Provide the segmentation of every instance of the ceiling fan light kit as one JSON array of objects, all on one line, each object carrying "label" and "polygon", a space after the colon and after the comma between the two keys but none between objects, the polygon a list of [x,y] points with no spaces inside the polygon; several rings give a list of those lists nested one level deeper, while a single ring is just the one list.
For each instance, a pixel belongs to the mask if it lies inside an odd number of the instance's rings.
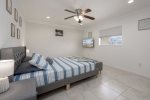
[{"label": "ceiling fan light kit", "polygon": [[75,11],[70,11],[72,10],[65,9],[65,11],[75,14],[75,15],[65,18],[64,19],[66,20],[70,18],[74,18],[76,22],[77,21],[81,26],[81,24],[84,18],[90,19],[91,20],[95,20],[95,18],[84,14],[91,12],[93,10],[89,9],[84,10],[80,9],[76,9]]},{"label": "ceiling fan light kit", "polygon": [[80,16],[74,16],[74,18],[78,23],[80,19],[82,22],[84,18],[83,17],[83,16],[79,15]]},{"label": "ceiling fan light kit", "polygon": [[134,0],[128,0],[129,5],[130,4],[134,2]]}]

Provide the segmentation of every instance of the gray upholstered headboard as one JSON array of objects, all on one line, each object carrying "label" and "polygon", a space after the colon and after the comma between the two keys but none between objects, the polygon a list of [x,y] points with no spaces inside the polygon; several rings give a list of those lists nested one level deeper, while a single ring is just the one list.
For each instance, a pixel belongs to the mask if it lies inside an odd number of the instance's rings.
[{"label": "gray upholstered headboard", "polygon": [[15,61],[15,66],[14,64],[15,68],[14,70],[16,70],[21,63],[22,61],[26,56],[26,47],[11,47],[9,48],[2,48],[0,51],[1,60],[12,59],[16,60]]}]

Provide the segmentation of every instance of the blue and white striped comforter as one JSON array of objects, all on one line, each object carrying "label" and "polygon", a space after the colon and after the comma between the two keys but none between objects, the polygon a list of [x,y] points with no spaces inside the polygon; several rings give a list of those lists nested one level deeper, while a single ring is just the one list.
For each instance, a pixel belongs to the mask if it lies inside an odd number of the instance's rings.
[{"label": "blue and white striped comforter", "polygon": [[85,58],[82,62],[81,57],[79,61],[77,57],[59,57],[57,58],[53,58],[53,64],[49,66],[47,66],[46,70],[42,71],[35,72],[29,73],[18,75],[17,74],[14,78],[14,82],[15,81],[23,80],[31,78],[35,78],[37,85],[37,87],[43,86],[54,82],[60,80],[67,78],[69,78],[73,76],[75,76],[88,72],[95,70],[95,62],[91,60],[87,60],[86,62]]}]

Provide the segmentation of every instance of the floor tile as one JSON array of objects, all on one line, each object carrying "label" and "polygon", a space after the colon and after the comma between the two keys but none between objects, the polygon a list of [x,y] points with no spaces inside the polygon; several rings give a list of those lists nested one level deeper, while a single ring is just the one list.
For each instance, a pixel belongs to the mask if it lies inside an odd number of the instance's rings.
[{"label": "floor tile", "polygon": [[83,99],[86,100],[99,100],[98,97],[97,97],[90,91],[87,91],[83,92]]},{"label": "floor tile", "polygon": [[118,80],[110,80],[106,82],[103,84],[103,85],[110,88],[119,93],[121,93],[127,90],[128,89],[130,88],[126,85],[122,83],[117,81]]},{"label": "floor tile", "polygon": [[150,100],[150,95],[147,93],[142,92],[138,90],[131,88],[130,89],[123,93],[122,95],[126,97],[130,100]]},{"label": "floor tile", "polygon": [[107,66],[104,65],[104,68],[101,74],[96,78],[97,77],[92,77],[81,81],[73,84],[71,84],[71,88],[70,89],[66,91],[64,88],[55,90],[51,92],[38,96],[38,100],[150,100],[150,79],[144,77],[131,73],[117,69]]},{"label": "floor tile", "polygon": [[55,91],[47,93],[41,96],[38,100],[69,100],[69,99],[65,91],[66,90],[57,90],[59,91]]},{"label": "floor tile", "polygon": [[116,100],[129,100],[129,99],[123,96],[120,96],[115,99]]},{"label": "floor tile", "polygon": [[93,94],[99,98],[99,100],[113,100],[120,95],[120,94],[114,91],[113,90],[102,85],[96,88],[92,88],[91,91]]}]

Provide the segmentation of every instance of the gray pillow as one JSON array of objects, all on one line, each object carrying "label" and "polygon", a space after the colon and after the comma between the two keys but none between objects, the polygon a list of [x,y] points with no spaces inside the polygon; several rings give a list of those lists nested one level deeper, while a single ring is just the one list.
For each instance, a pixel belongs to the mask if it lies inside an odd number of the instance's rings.
[{"label": "gray pillow", "polygon": [[17,69],[14,73],[14,75],[16,75],[28,73],[39,71],[41,71],[43,70],[39,68],[30,64],[29,62],[23,62]]},{"label": "gray pillow", "polygon": [[47,57],[46,60],[51,66],[53,63],[53,59],[49,57]]},{"label": "gray pillow", "polygon": [[23,60],[23,62],[27,62],[31,60],[32,58],[33,57],[26,56]]}]

